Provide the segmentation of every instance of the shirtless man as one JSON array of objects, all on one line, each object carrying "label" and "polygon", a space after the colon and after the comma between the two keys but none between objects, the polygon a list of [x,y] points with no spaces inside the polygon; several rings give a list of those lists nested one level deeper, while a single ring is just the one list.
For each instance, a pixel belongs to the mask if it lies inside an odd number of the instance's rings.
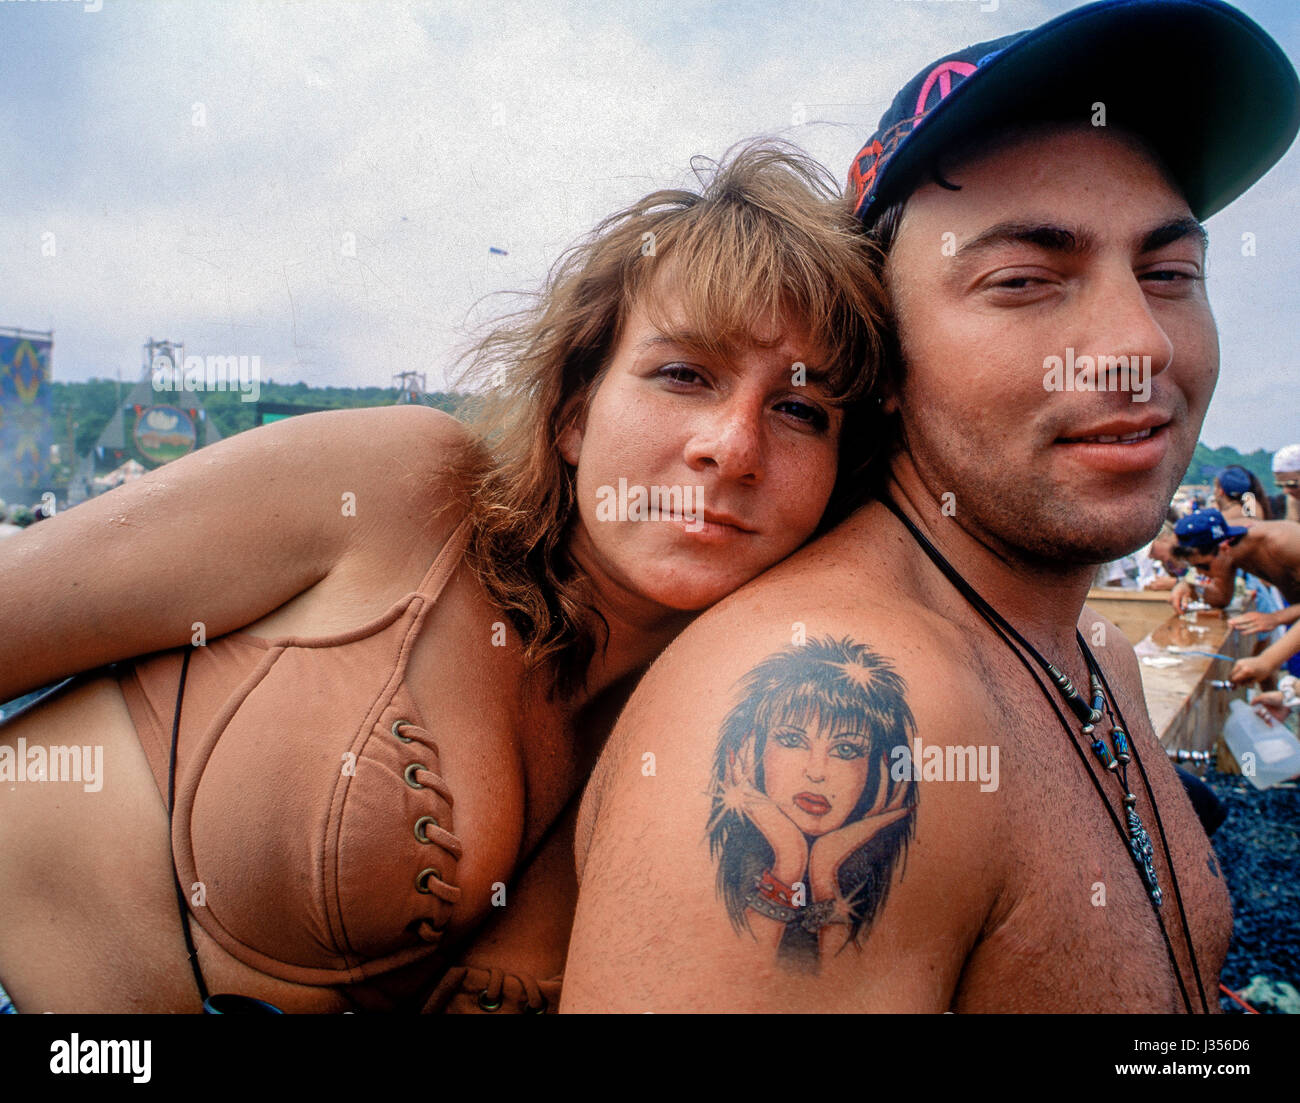
[{"label": "shirtless man", "polygon": [[[1176,527],[1179,552],[1195,567],[1205,571],[1207,580],[1201,591],[1208,604],[1223,607],[1231,598],[1238,568],[1276,586],[1289,604],[1276,612],[1255,611],[1233,618],[1229,623],[1240,631],[1266,633],[1280,626],[1290,626],[1288,631],[1258,654],[1237,661],[1228,676],[1237,685],[1265,680],[1300,650],[1300,524],[1289,521],[1255,521],[1242,517],[1240,525],[1229,525],[1218,511],[1206,509],[1181,520]],[[1194,592],[1190,583],[1180,582],[1170,596],[1181,612]]]},{"label": "shirtless man", "polygon": [[[849,175],[865,225],[885,249],[903,364],[884,400],[901,430],[878,500],[702,617],[661,656],[628,703],[589,788],[576,835],[581,892],[567,961],[564,1011],[1217,1011],[1217,979],[1232,931],[1228,895],[1207,838],[1148,722],[1136,658],[1120,632],[1083,605],[1095,568],[1151,540],[1190,458],[1218,373],[1218,342],[1205,291],[1202,220],[1235,198],[1283,152],[1296,131],[1296,73],[1269,38],[1237,11],[1197,2],[1089,6],[1023,35],[971,47],[928,67],[901,91]],[[1050,389],[1045,372],[1054,358],[1125,355],[1150,370],[1129,389]],[[1218,102],[1275,104],[1257,129],[1211,149],[1182,125]],[[910,524],[1029,645],[1005,641],[921,548]],[[1144,44],[1155,40],[1195,79],[1172,96]],[[1081,735],[1094,695],[1082,642],[1105,674],[1094,732]],[[1032,647],[1080,688],[1073,703],[1029,651]],[[1134,760],[1114,772],[1099,766],[1098,757]],[[754,451],[752,479],[762,480],[764,456]]]},{"label": "shirtless man", "polygon": [[[1201,510],[1180,520],[1175,529],[1179,542],[1174,551],[1204,573],[1208,580],[1201,590],[1204,600],[1217,607],[1226,606],[1231,601],[1237,570],[1243,570],[1275,585],[1290,604],[1300,601],[1300,524],[1289,521],[1259,521],[1243,517],[1235,524],[1229,523],[1218,510]],[[1180,613],[1196,595],[1192,583],[1183,580],[1171,592],[1170,599]]]}]

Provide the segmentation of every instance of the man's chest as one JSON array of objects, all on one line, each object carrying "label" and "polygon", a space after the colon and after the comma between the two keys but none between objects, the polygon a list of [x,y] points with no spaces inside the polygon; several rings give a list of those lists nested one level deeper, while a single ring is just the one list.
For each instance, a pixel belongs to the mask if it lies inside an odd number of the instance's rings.
[{"label": "man's chest", "polygon": [[[1201,1010],[1200,990],[1214,1010],[1218,976],[1231,934],[1231,912],[1222,873],[1176,773],[1149,731],[1141,703],[1120,697],[1120,710],[1134,729],[1130,736],[1137,752],[1127,769],[1127,787],[1120,772],[1102,769],[1071,715],[1069,737],[1037,691],[1018,700],[1002,692],[999,704],[1010,723],[1002,773],[1008,880],[1003,894],[964,973],[957,1000],[975,1010],[1183,1011],[1179,977],[1195,1010]],[[1132,838],[1141,838],[1127,819],[1125,793],[1133,793],[1133,809],[1151,844],[1150,861],[1162,902],[1155,908],[1139,862],[1134,859]],[[1110,724],[1097,727],[1111,749]]]}]

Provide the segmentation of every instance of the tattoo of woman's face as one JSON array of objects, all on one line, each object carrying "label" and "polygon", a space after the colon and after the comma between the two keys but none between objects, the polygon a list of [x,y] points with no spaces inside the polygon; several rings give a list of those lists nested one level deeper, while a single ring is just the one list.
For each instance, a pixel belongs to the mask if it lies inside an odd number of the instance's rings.
[{"label": "tattoo of woman's face", "polygon": [[917,794],[913,780],[891,776],[891,752],[910,745],[914,721],[905,699],[905,684],[888,663],[864,645],[827,638],[788,648],[764,659],[741,680],[741,699],[724,721],[714,762],[708,831],[711,853],[718,864],[717,887],[735,928],[775,941],[778,960],[793,967],[815,970],[823,953],[863,939],[885,898],[914,828]]}]

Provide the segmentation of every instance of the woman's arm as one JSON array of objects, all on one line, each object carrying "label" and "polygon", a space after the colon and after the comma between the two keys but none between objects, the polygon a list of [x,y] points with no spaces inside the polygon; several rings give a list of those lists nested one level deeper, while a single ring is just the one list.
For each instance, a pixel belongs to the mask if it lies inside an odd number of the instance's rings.
[{"label": "woman's arm", "polygon": [[0,701],[79,671],[190,641],[199,622],[209,639],[253,622],[313,585],[387,521],[400,528],[438,496],[438,461],[465,431],[449,416],[424,407],[403,406],[326,412],[292,418],[249,431],[200,450],[0,542]]}]

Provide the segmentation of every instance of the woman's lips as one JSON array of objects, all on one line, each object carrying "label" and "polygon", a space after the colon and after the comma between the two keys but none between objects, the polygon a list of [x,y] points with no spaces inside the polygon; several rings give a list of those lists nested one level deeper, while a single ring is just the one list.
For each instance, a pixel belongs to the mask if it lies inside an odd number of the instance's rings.
[{"label": "woman's lips", "polygon": [[831,808],[830,802],[823,796],[807,792],[797,794],[792,801],[806,813],[815,816],[821,816],[827,814]]}]

